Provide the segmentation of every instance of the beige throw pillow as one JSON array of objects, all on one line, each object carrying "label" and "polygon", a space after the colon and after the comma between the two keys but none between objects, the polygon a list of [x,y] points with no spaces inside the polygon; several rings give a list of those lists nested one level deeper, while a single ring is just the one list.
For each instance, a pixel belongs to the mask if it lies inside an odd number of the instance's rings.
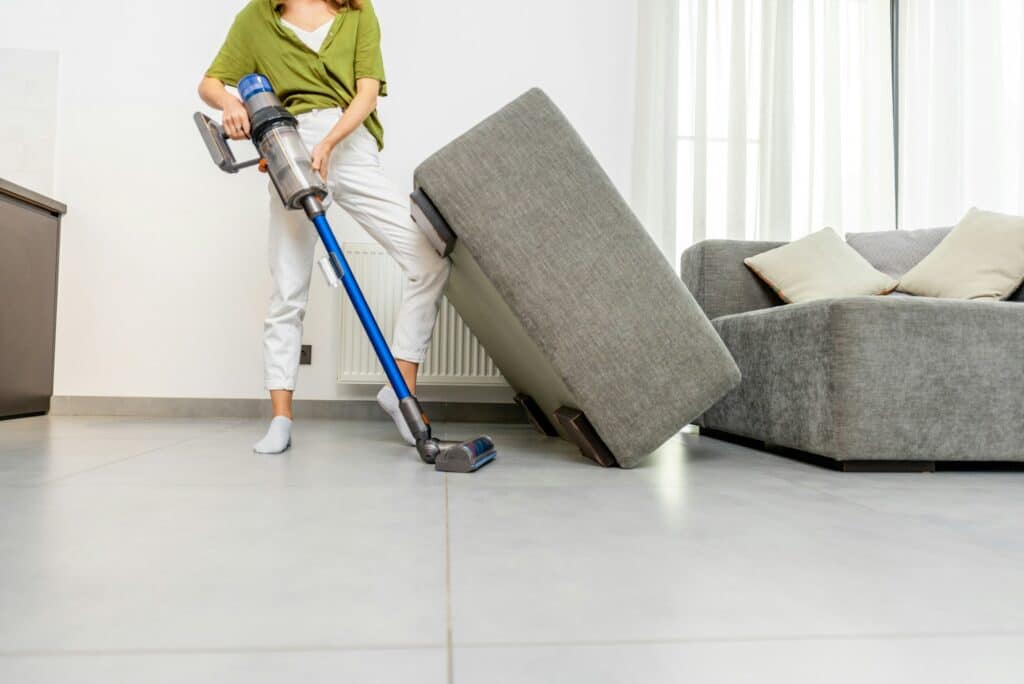
[{"label": "beige throw pillow", "polygon": [[1001,300],[1010,297],[1024,280],[1024,218],[972,208],[943,241],[901,279],[900,290],[913,295],[946,298],[988,300]]},{"label": "beige throw pillow", "polygon": [[899,282],[879,271],[851,247],[831,228],[826,228],[801,239],[744,260],[745,264],[774,290],[786,303],[795,303],[819,299],[851,296],[888,294],[896,288]]}]

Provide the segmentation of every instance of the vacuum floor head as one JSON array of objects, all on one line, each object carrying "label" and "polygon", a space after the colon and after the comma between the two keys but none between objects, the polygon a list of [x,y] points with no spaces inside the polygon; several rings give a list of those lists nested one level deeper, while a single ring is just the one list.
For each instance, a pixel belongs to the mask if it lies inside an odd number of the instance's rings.
[{"label": "vacuum floor head", "polygon": [[494,460],[497,455],[495,444],[489,437],[482,436],[475,439],[455,444],[444,444],[444,448],[438,453],[434,462],[436,470],[443,472],[462,473],[473,473]]}]

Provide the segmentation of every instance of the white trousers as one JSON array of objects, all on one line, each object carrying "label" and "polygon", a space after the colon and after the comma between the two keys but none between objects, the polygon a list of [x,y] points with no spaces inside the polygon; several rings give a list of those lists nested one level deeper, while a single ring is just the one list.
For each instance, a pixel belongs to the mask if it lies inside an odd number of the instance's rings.
[{"label": "white trousers", "polygon": [[[383,173],[376,141],[366,127],[362,126],[333,150],[329,164],[328,187],[335,202],[349,214],[397,261],[406,278],[391,347],[395,358],[417,363],[424,361],[438,312],[438,304],[450,270],[449,262],[438,255],[410,218],[409,204],[396,190]],[[294,390],[300,359],[303,321],[306,310],[318,234],[303,212],[286,210],[271,184],[270,191],[269,258],[273,287],[268,314],[264,327],[265,386],[269,390]],[[309,150],[319,143],[339,120],[341,109],[311,111],[298,117],[300,133]]]}]

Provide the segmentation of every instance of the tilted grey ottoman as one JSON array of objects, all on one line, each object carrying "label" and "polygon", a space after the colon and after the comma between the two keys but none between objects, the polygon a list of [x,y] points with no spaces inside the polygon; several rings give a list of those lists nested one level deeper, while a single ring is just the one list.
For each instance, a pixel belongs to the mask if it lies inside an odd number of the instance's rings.
[{"label": "tilted grey ottoman", "polygon": [[538,429],[574,441],[585,455],[606,466],[633,467],[739,383],[739,370],[713,327],[566,118],[542,91],[531,90],[426,160],[415,172],[414,215],[440,252],[449,254],[454,265],[446,296],[490,354]]}]

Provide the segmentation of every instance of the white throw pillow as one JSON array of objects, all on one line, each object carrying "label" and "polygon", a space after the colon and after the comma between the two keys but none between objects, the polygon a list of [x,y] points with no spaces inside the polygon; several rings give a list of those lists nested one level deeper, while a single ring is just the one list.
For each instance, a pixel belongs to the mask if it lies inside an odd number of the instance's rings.
[{"label": "white throw pillow", "polygon": [[763,280],[787,303],[796,303],[818,299],[865,295],[889,294],[897,287],[898,281],[872,267],[870,263],[850,246],[831,228],[826,228],[788,244],[746,259],[744,263]]},{"label": "white throw pillow", "polygon": [[1024,218],[972,208],[960,222],[932,252],[901,278],[900,290],[913,295],[946,298],[987,300],[1003,300],[1012,295],[1024,280]]}]

